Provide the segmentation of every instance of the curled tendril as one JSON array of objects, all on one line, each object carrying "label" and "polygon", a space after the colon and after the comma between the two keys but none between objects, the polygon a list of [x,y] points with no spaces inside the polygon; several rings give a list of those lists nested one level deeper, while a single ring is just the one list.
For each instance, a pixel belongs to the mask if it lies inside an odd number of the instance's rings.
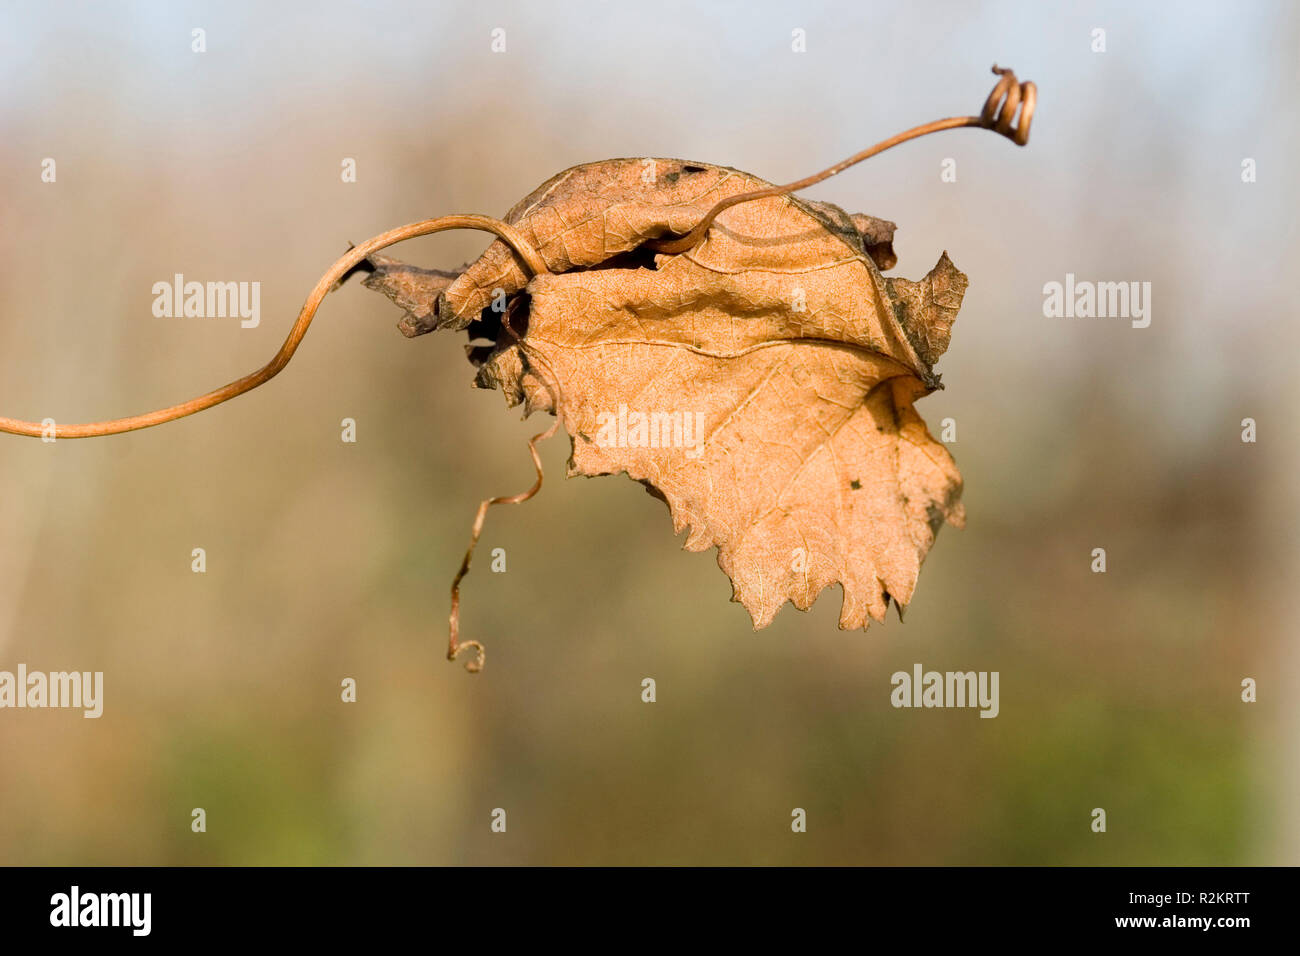
[{"label": "curled tendril", "polygon": [[449,641],[447,659],[454,662],[465,648],[471,648],[477,653],[473,659],[466,661],[466,670],[471,673],[480,673],[485,663],[485,647],[477,640],[459,640],[460,583],[469,572],[473,553],[478,543],[488,510],[494,505],[522,503],[534,497],[543,486],[544,472],[537,448],[537,443],[554,435],[560,425],[561,390],[553,369],[543,356],[530,349],[513,327],[512,318],[520,300],[516,299],[508,306],[502,328],[530,358],[545,366],[553,381],[538,377],[550,395],[555,418],[548,429],[531,437],[527,444],[535,468],[536,480],[529,490],[519,494],[485,499],[480,503],[471,531],[470,542],[461,565],[453,580],[451,588],[451,608],[449,618]]},{"label": "curled tendril", "polygon": [[995,64],[991,71],[1001,77],[986,101],[980,117],[980,125],[1007,137],[1021,147],[1027,144],[1036,101],[1036,86],[1032,81],[1019,82],[1011,69],[999,67]]},{"label": "curled tendril", "polygon": [[449,617],[449,642],[447,656],[448,661],[455,661],[461,652],[468,648],[476,650],[476,656],[466,662],[466,670],[473,674],[481,671],[485,662],[485,650],[482,643],[476,640],[460,641],[459,634],[460,595],[459,590],[461,581],[469,572],[472,556],[478,542],[488,510],[491,506],[501,504],[519,504],[532,498],[541,490],[544,475],[536,443],[552,436],[558,428],[560,420],[558,414],[549,428],[529,439],[528,445],[536,473],[536,480],[529,490],[519,494],[485,499],[480,503],[472,528],[470,542],[462,563],[453,580],[451,588],[451,609]]}]

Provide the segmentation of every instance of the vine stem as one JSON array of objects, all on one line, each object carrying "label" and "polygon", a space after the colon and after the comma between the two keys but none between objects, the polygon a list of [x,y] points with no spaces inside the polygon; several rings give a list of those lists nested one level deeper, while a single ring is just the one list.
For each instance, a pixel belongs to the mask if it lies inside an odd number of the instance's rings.
[{"label": "vine stem", "polygon": [[679,237],[651,240],[644,245],[660,254],[679,254],[690,250],[700,243],[718,215],[736,205],[754,200],[784,195],[804,189],[821,182],[856,164],[904,142],[947,129],[982,126],[979,116],[950,118],[934,121],[900,133],[811,176],[780,186],[773,186],[736,195],[721,200],[687,233]]},{"label": "vine stem", "polygon": [[[513,225],[485,216],[466,214],[429,219],[392,229],[351,248],[328,269],[309,294],[282,346],[269,362],[260,369],[222,387],[177,405],[121,419],[83,424],[54,424],[52,438],[89,438],[116,434],[148,428],[191,415],[230,400],[264,384],[285,368],[301,343],[322,301],[351,270],[374,252],[404,240],[454,229],[477,229],[493,233],[508,243],[533,274],[543,274],[549,271],[540,254]],[[42,423],[0,417],[0,431],[30,437],[51,436],[51,428]]]},{"label": "vine stem", "polygon": [[784,195],[810,187],[895,146],[926,135],[950,129],[969,127],[989,129],[1006,137],[1018,145],[1026,145],[1036,103],[1036,85],[1031,82],[1020,83],[1012,70],[995,66],[991,69],[1000,79],[989,96],[979,116],[952,117],[923,124],[890,137],[808,177],[780,186],[773,186],[736,195],[721,200],[687,233],[681,237],[651,240],[644,245],[652,251],[663,254],[679,254],[689,251],[699,244],[718,215],[733,206],[754,200]]}]

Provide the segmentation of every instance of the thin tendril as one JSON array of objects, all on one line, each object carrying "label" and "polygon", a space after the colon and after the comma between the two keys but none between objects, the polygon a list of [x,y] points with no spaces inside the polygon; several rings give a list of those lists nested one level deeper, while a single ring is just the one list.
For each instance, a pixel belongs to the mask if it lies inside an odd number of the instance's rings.
[{"label": "thin tendril", "polygon": [[721,199],[688,233],[680,237],[651,240],[644,245],[649,249],[660,254],[680,254],[695,248],[702,240],[718,215],[736,205],[758,199],[784,195],[804,189],[821,182],[863,161],[902,143],[933,133],[949,129],[971,127],[990,129],[1010,139],[1018,145],[1026,145],[1036,101],[1036,86],[1031,82],[1019,83],[1012,71],[994,66],[992,71],[1001,77],[987,99],[980,116],[955,117],[934,121],[897,134],[815,174],[781,186],[773,186]]},{"label": "thin tendril", "polygon": [[[451,588],[451,608],[449,618],[449,641],[447,659],[453,662],[463,649],[473,648],[477,655],[466,663],[466,670],[472,673],[480,672],[485,664],[485,649],[482,643],[476,640],[463,641],[459,640],[460,584],[469,571],[473,554],[479,540],[488,509],[493,505],[522,503],[534,497],[543,487],[544,470],[536,447],[537,443],[554,435],[560,423],[561,405],[561,393],[558,377],[552,383],[539,376],[540,380],[550,395],[555,418],[548,429],[529,438],[528,447],[536,471],[536,480],[530,489],[520,494],[485,499],[479,505],[472,528],[470,542],[461,565],[453,580]],[[505,316],[503,327],[518,346],[532,358],[540,359],[554,377],[554,370],[545,358],[528,347],[511,323],[513,303]]]},{"label": "thin tendril", "polygon": [[[264,384],[285,368],[298,348],[324,298],[356,266],[374,252],[401,241],[452,229],[476,229],[491,232],[507,242],[534,275],[549,272],[538,251],[511,225],[488,217],[476,215],[452,215],[422,221],[393,229],[374,237],[351,249],[329,268],[310,293],[280,350],[264,367],[227,385],[180,404],[127,418],[84,424],[54,424],[52,434],[54,438],[83,438],[117,434],[151,427],[185,417],[227,401]],[[49,437],[52,431],[45,424],[0,417],[0,431],[32,437]]]}]

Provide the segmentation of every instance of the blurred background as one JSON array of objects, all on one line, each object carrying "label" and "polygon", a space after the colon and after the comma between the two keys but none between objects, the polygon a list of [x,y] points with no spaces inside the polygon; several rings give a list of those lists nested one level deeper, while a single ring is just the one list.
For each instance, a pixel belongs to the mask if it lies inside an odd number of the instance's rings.
[{"label": "blurred background", "polygon": [[[352,282],[327,300],[294,364],[269,386],[194,418],[126,436],[51,444],[0,435],[0,669],[104,671],[104,712],[0,710],[0,862],[12,864],[1275,864],[1300,862],[1300,656],[1297,651],[1295,288],[1300,15],[1291,4],[778,3],[542,3],[7,3],[0,15],[0,414],[73,423],[129,415],[189,398],[261,366],[278,347],[307,291],[348,243],[419,218],[463,211],[499,215],[558,170],[611,156],[664,156],[735,166],[778,183],[808,174],[902,128],[981,107],[995,60],[1040,85],[1030,146],[965,129],[906,144],[805,194],[898,222],[896,275],[920,279],[946,248],[971,285],[940,369],[947,389],[917,403],[932,430],[954,418],[969,526],[940,533],[906,617],[863,632],[838,632],[839,590],[755,633],[713,555],[681,552],[665,507],[625,477],[563,480],[567,437],[543,445],[548,484],[534,501],[492,511],[464,596],[464,634],[488,644],[488,667],[477,677],[444,660],[448,590],[480,498],[524,490],[533,479],[524,440],[545,422],[522,422],[497,393],[473,390],[459,335],[400,336],[392,304]],[[921,662],[929,670],[999,670],[1002,712],[893,710],[889,674]],[[1044,318],[1042,285],[1066,276],[1153,283],[1153,322]],[[260,281],[262,321],[154,318],[151,286],[178,273],[199,281]],[[482,251],[488,237],[462,231],[403,244],[391,254],[428,267],[454,268]],[[507,573],[489,573],[489,549],[506,549]],[[1258,703],[1240,702],[1244,677],[1258,680]],[[508,811],[507,833],[489,832],[494,807]],[[1095,547],[1107,549],[1108,573],[1090,573]],[[356,419],[357,443],[340,442],[341,419]],[[207,833],[190,832],[193,807],[207,810]],[[794,807],[807,810],[808,833],[790,832]],[[1258,443],[1240,441],[1244,417],[1258,421]],[[1107,833],[1091,832],[1092,808],[1106,808]],[[657,680],[657,703],[641,702],[642,678]],[[191,572],[192,549],[206,549],[207,573]],[[346,677],[357,680],[357,703],[339,700]],[[41,182],[44,158],[57,160],[57,182]],[[343,159],[356,159],[357,182],[341,182]]]}]

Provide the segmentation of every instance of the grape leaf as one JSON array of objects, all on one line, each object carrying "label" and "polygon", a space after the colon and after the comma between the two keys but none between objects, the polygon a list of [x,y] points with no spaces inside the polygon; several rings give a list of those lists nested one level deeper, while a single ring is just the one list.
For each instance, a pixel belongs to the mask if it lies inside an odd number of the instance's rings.
[{"label": "grape leaf", "polygon": [[921,564],[942,524],[964,525],[960,474],[947,450],[931,437],[913,402],[941,385],[932,365],[945,350],[968,280],[945,255],[924,279],[914,282],[880,275],[895,264],[892,223],[789,195],[752,200],[725,209],[696,248],[677,255],[654,254],[646,240],[685,233],[721,199],[770,184],[735,169],[675,160],[618,159],[575,167],[554,177],[518,204],[506,217],[537,249],[552,273],[529,277],[506,244],[498,240],[456,277],[375,256],[367,283],[406,309],[402,331],[469,330],[478,386],[501,388],[509,404],[559,415],[572,440],[570,475],[628,474],[666,502],[689,551],[711,548],[757,628],[767,625],[787,600],[804,610],[833,583],[843,586],[840,628],[858,628],[883,619],[892,598],[901,611],[912,599]]}]

